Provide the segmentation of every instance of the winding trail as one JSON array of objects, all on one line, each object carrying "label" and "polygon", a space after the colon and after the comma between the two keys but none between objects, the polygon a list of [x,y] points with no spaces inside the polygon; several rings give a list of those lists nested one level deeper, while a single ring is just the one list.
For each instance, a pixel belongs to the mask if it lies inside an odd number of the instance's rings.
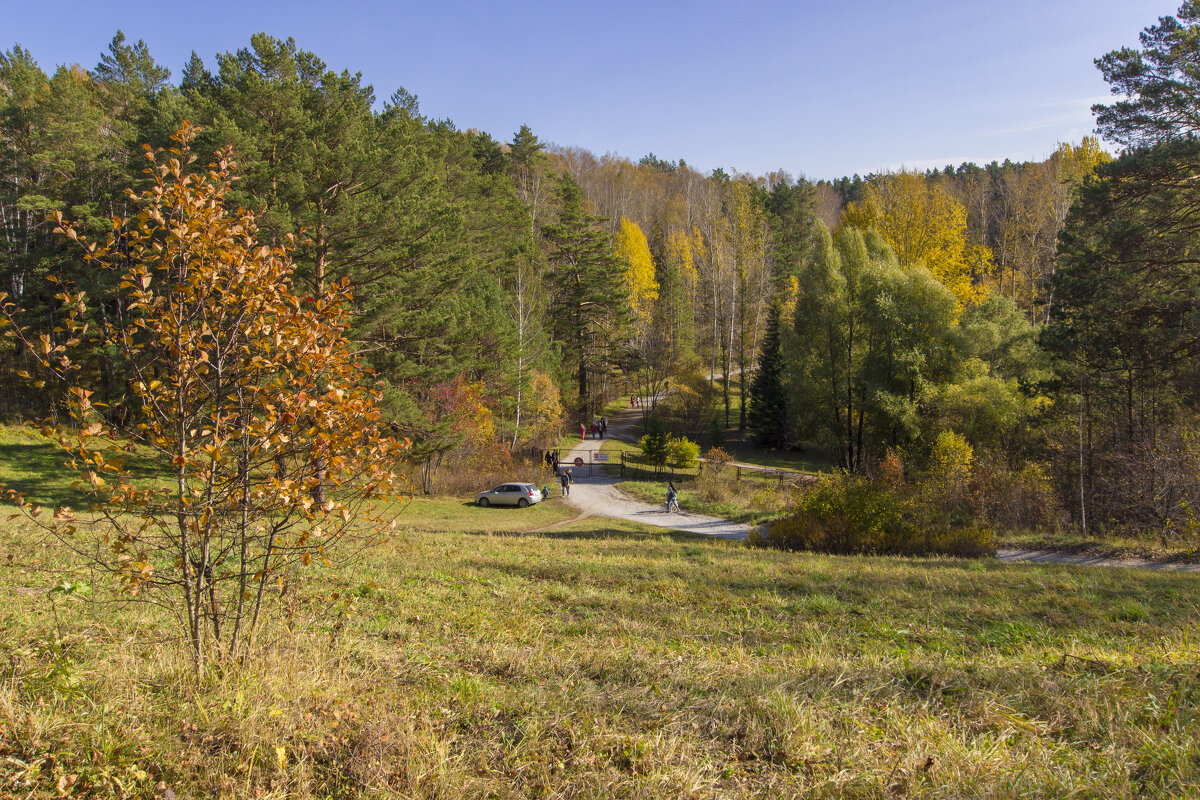
[{"label": "winding trail", "polygon": [[[685,512],[665,512],[665,483],[664,486],[664,505],[653,505],[631,498],[616,487],[620,479],[606,474],[602,467],[597,466],[573,467],[574,482],[567,501],[581,512],[576,518],[559,524],[565,524],[594,515],[613,517],[669,529],[726,539],[745,539],[748,533],[748,526],[719,518]],[[629,442],[636,441],[632,431],[640,419],[640,413],[633,409],[624,409],[609,418],[608,438]],[[561,464],[570,465],[576,457],[582,458],[585,464],[590,463],[591,451],[598,449],[604,440],[583,439],[559,460]]]},{"label": "winding trail", "polygon": [[[538,530],[549,530],[593,516],[613,517],[663,528],[719,538],[742,540],[747,537],[750,528],[746,525],[719,518],[685,512],[665,512],[663,505],[652,505],[630,497],[617,488],[620,479],[606,474],[601,466],[573,467],[574,482],[567,502],[579,511],[578,516]],[[1009,563],[1026,562],[1152,570],[1168,572],[1200,572],[1200,563],[1166,562],[1132,558],[1121,558],[1025,549],[1001,549],[996,554],[996,560]],[[635,442],[634,427],[640,420],[640,413],[633,409],[623,409],[609,418],[608,437],[627,442]],[[588,438],[580,441],[559,462],[570,466],[576,457],[582,458],[585,465],[590,464],[591,452],[598,449],[604,441]]]}]

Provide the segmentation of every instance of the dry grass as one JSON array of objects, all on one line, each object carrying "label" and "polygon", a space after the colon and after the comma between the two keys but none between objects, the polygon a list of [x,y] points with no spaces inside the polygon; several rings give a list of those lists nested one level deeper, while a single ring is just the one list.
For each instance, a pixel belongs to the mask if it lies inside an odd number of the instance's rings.
[{"label": "dry grass", "polygon": [[[510,535],[542,520],[504,510],[508,535],[483,535],[479,517],[454,502],[421,501],[401,519],[440,521],[410,527],[350,573],[311,572],[291,627],[278,621],[266,632],[256,660],[198,688],[190,680],[168,623],[146,607],[57,601],[65,636],[59,648],[42,568],[58,561],[51,549],[30,551],[29,531],[9,525],[0,556],[20,556],[0,572],[4,665],[0,670],[0,797],[158,797],[165,786],[182,798],[520,797],[603,798],[852,797],[1195,797],[1200,780],[1200,596],[1193,576],[931,559],[841,558],[768,552],[586,519],[548,535]],[[337,604],[327,600],[334,584],[349,590]]]}]

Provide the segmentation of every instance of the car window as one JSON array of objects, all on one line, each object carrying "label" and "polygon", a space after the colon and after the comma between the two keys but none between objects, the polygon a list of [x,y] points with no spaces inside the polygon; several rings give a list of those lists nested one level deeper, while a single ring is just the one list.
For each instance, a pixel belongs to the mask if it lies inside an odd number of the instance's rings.
[{"label": "car window", "polygon": [[495,488],[491,490],[491,493],[501,493],[507,491],[507,487],[502,485]]},{"label": "car window", "polygon": [[519,491],[518,487],[514,485],[507,485],[503,487],[502,491],[511,493]]}]

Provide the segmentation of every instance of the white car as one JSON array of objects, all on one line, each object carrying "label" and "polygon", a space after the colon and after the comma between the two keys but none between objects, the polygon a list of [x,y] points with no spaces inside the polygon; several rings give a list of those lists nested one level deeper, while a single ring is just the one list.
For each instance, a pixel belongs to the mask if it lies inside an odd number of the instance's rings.
[{"label": "white car", "polygon": [[486,507],[494,505],[504,505],[524,508],[545,499],[541,490],[533,484],[525,483],[506,483],[487,491],[482,492],[477,495],[476,502],[480,507]]}]

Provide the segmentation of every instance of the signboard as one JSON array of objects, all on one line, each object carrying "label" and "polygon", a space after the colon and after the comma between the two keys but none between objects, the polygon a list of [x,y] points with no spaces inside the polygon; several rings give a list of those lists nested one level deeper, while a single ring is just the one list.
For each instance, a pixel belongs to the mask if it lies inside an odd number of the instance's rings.
[{"label": "signboard", "polygon": [[597,451],[593,451],[593,462],[609,462],[609,454]]},{"label": "signboard", "polygon": [[581,457],[576,457],[574,460],[574,465],[580,467],[584,465],[584,459]]}]

